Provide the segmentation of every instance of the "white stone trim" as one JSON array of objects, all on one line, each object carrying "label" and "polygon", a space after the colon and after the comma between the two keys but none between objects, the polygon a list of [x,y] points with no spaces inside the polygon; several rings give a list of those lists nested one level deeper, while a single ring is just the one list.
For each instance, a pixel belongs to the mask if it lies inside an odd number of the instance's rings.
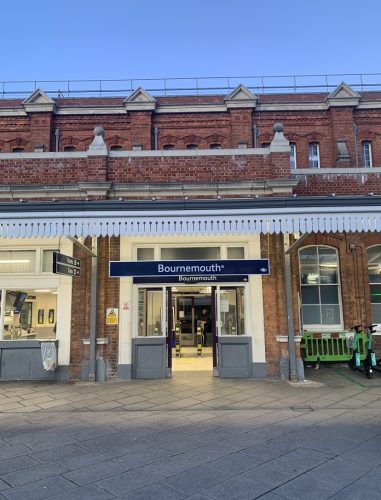
[{"label": "white stone trim", "polygon": [[[243,148],[221,149],[175,150],[164,150],[114,151],[102,152],[100,156],[107,156],[111,158],[144,158],[189,157],[212,156],[261,156],[270,154],[270,147],[266,148]],[[89,156],[94,156],[94,152],[90,151],[77,151],[73,152],[31,152],[9,153],[0,153],[0,160],[18,159],[22,160],[29,159],[66,159],[85,158]],[[282,149],[277,148],[277,152],[284,152],[289,153],[290,147],[285,145]]]},{"label": "white stone trim", "polygon": [[350,175],[381,174],[381,167],[350,167],[348,168],[322,167],[319,168],[303,168],[291,169],[290,173],[294,175],[319,175],[323,176],[328,175]]}]

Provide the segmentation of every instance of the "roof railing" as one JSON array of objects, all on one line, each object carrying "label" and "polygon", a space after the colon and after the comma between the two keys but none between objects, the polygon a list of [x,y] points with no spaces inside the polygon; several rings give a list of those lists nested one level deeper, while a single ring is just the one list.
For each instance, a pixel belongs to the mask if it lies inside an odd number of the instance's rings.
[{"label": "roof railing", "polygon": [[356,91],[362,91],[381,90],[381,73],[370,73],[366,74],[349,73],[345,74],[303,75],[241,76],[181,78],[155,78],[113,79],[64,80],[0,81],[0,99],[25,98],[32,94],[36,89],[41,89],[48,95],[53,98],[94,97],[112,97],[116,96],[125,97],[138,88],[143,87],[146,91],[155,96],[201,95],[228,94],[240,84],[244,85],[255,94],[278,93],[328,93],[334,90],[340,83],[344,82]]}]

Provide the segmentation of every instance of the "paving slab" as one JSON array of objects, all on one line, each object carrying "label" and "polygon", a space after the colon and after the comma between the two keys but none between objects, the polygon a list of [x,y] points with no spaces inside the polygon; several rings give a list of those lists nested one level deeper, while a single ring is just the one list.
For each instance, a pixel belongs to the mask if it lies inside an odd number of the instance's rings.
[{"label": "paving slab", "polygon": [[112,498],[161,499],[250,499],[259,498],[267,500],[377,498],[381,485],[381,381],[370,380],[339,368],[326,370],[322,368],[307,374],[324,386],[291,385],[277,380],[225,380],[212,377],[210,373],[176,373],[172,379],[151,381],[106,382],[102,384],[80,383],[0,383],[0,498],[108,499]]}]

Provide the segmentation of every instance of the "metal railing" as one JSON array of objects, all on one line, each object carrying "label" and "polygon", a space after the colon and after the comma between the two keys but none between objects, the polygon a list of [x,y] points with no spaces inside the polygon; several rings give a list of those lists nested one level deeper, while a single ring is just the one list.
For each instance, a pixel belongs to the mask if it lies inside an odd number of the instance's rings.
[{"label": "metal railing", "polygon": [[127,96],[141,86],[150,94],[163,96],[178,95],[198,95],[227,94],[242,83],[252,92],[256,94],[277,93],[308,93],[331,92],[343,81],[355,91],[381,90],[381,73],[370,73],[366,74],[354,73],[346,74],[305,75],[240,76],[230,77],[166,78],[155,79],[151,78],[140,79],[98,80],[66,80],[0,81],[0,98],[4,99],[19,98],[25,98],[32,94],[36,89],[42,89],[48,95],[53,98]]}]

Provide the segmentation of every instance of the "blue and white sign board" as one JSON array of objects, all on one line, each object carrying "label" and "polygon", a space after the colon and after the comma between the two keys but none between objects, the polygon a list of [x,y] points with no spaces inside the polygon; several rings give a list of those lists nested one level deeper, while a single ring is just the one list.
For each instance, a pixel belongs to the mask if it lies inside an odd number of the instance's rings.
[{"label": "blue and white sign board", "polygon": [[109,277],[115,277],[154,278],[157,280],[171,282],[174,277],[176,283],[190,283],[210,281],[223,281],[228,276],[235,277],[241,281],[248,275],[270,275],[269,259],[262,259],[250,260],[238,259],[236,260],[213,260],[191,261],[111,261],[109,264]]},{"label": "blue and white sign board", "polygon": [[133,284],[149,284],[164,283],[171,284],[169,283],[182,284],[200,284],[227,283],[248,282],[248,275],[222,275],[218,276],[214,275],[195,275],[187,276],[182,275],[178,276],[158,276],[152,277],[133,277]]}]

